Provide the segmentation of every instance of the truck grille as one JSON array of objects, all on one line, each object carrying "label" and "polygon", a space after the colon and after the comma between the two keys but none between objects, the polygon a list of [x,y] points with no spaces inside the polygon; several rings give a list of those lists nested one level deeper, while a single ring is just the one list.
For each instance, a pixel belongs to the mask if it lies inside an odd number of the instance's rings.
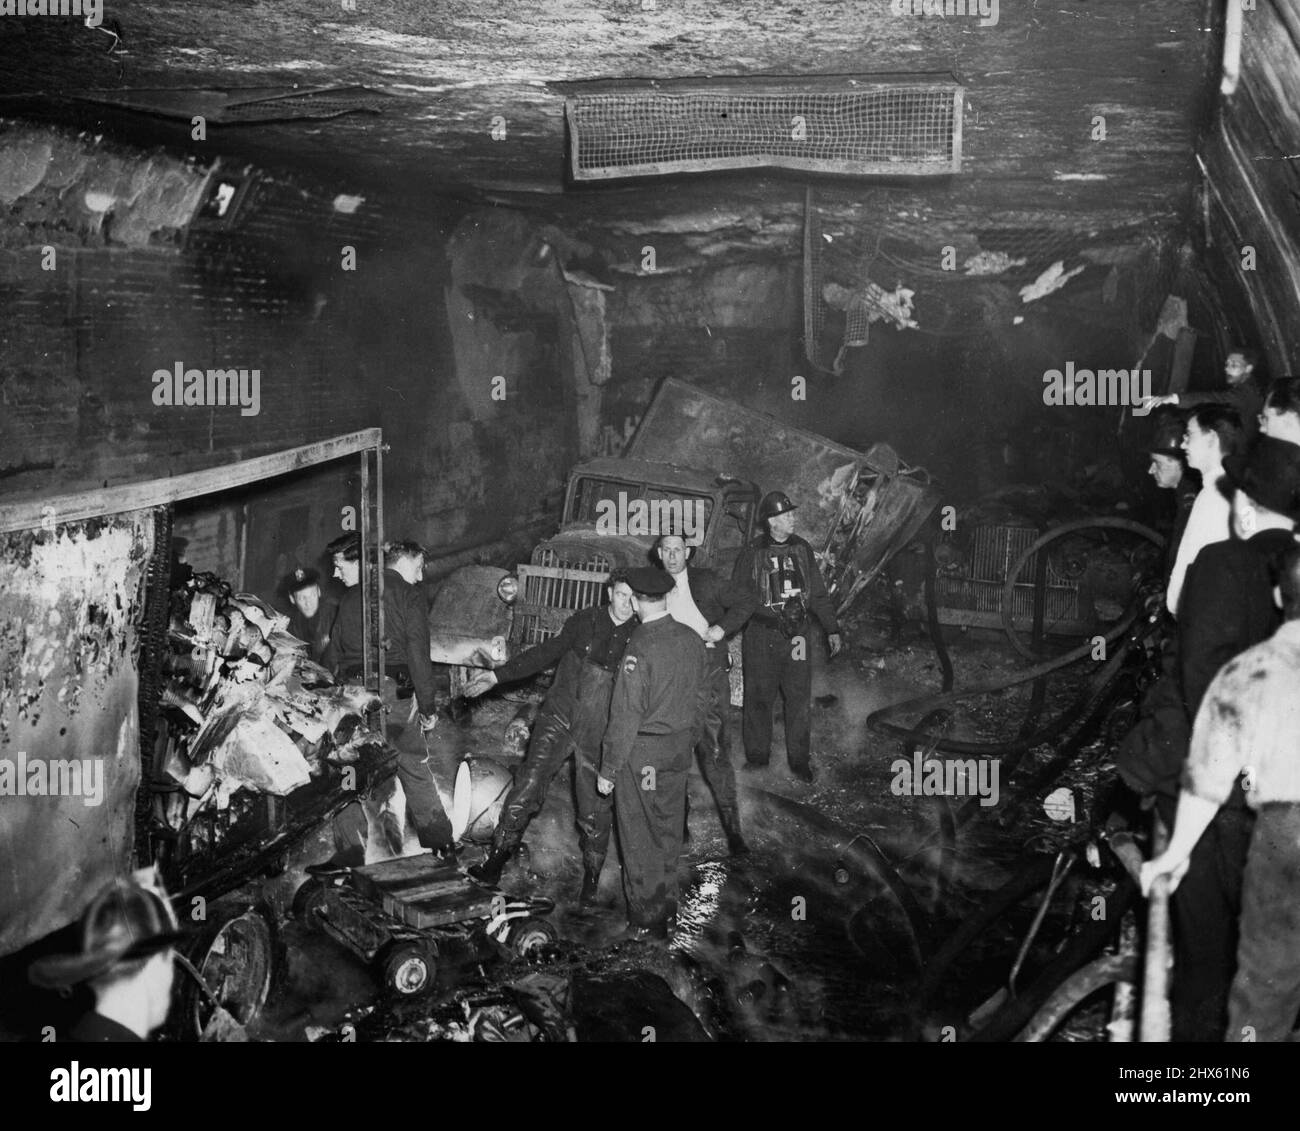
[{"label": "truck grille", "polygon": [[[1036,529],[1005,526],[986,526],[976,529],[963,577],[939,575],[936,579],[937,616],[941,624],[1002,628],[1002,595],[1008,573],[1023,552],[1040,535]],[[1044,631],[1071,634],[1089,632],[1094,619],[1081,609],[1080,586],[1061,574],[1048,562],[1044,609]],[[1033,622],[1034,588],[1038,557],[1035,553],[1022,568],[1014,593],[1012,617],[1014,628],[1030,630]]]},{"label": "truck grille", "polygon": [[572,612],[604,602],[604,589],[613,564],[609,557],[576,547],[569,551],[543,546],[533,552],[533,563],[518,568],[521,592],[516,601],[511,640],[515,645],[530,646],[557,635]]}]

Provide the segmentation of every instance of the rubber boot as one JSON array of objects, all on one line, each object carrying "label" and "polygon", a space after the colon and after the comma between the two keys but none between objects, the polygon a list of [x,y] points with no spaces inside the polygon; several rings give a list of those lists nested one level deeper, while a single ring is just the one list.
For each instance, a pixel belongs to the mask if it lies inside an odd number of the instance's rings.
[{"label": "rubber boot", "polygon": [[582,852],[584,868],[583,880],[579,896],[579,908],[590,908],[596,906],[599,882],[605,859],[605,852],[597,853],[588,849],[584,846]]},{"label": "rubber boot", "polygon": [[470,866],[467,870],[468,874],[475,879],[488,884],[495,884],[499,882],[502,872],[513,856],[518,848],[521,838],[508,836],[500,838],[494,837],[490,852],[481,863]]},{"label": "rubber boot", "polygon": [[740,831],[740,822],[738,809],[729,809],[724,811],[720,810],[720,819],[727,842],[730,855],[734,857],[741,857],[749,854],[750,850]]},{"label": "rubber boot", "polygon": [[588,867],[584,867],[584,874],[579,896],[579,907],[585,909],[596,906],[600,876],[599,870],[594,871]]}]

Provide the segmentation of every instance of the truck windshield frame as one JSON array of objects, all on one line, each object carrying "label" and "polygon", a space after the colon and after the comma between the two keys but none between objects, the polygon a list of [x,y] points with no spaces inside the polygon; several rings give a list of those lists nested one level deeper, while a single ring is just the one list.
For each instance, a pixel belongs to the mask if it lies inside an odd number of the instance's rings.
[{"label": "truck windshield frame", "polygon": [[[593,475],[575,476],[569,491],[563,520],[564,524],[596,524],[602,513],[657,522],[667,514],[677,521],[691,508],[703,507],[703,516],[698,528],[702,539],[706,538],[713,515],[715,500],[711,494],[673,489],[657,484]],[[651,530],[619,529],[618,533],[645,534],[658,534],[661,528],[656,525]]]}]

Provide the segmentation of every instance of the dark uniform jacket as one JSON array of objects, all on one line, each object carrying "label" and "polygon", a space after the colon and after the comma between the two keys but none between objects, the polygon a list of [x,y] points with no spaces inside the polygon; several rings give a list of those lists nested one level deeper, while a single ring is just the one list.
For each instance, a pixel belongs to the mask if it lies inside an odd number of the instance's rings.
[{"label": "dark uniform jacket", "polygon": [[1221,667],[1238,654],[1271,636],[1283,619],[1272,594],[1279,578],[1281,558],[1294,539],[1291,532],[1267,529],[1244,541],[1233,539],[1205,547],[1189,568],[1180,601],[1180,633],[1179,646],[1180,678],[1189,719],[1194,719],[1208,686]]},{"label": "dark uniform jacket", "polygon": [[[431,662],[427,602],[422,591],[408,582],[395,570],[384,569],[385,664],[387,672],[411,681],[421,714],[435,714],[433,666]],[[340,601],[331,631],[328,653],[330,665],[345,678],[363,666],[364,644],[362,610],[362,586],[358,584],[348,589]]]},{"label": "dark uniform jacket", "polygon": [[[1143,699],[1140,721],[1124,739],[1117,761],[1122,778],[1135,790],[1176,798],[1189,746],[1192,725],[1208,685],[1222,666],[1240,653],[1270,637],[1282,619],[1273,597],[1282,555],[1293,539],[1288,531],[1267,530],[1245,541],[1234,539],[1205,546],[1189,568],[1180,600],[1178,642],[1165,664],[1164,673]],[[1239,806],[1245,801],[1238,786],[1229,805]]]},{"label": "dark uniform jacket", "polygon": [[142,1038],[136,1033],[117,1022],[94,1011],[89,1011],[81,1016],[70,1030],[66,1039],[68,1042],[83,1043],[93,1043],[116,1042],[129,1043],[142,1042]]},{"label": "dark uniform jacket", "polygon": [[499,682],[506,683],[532,676],[558,663],[559,668],[543,709],[569,717],[577,684],[580,665],[586,661],[612,673],[616,671],[638,622],[635,615],[619,626],[614,623],[606,606],[594,606],[574,613],[565,623],[559,634],[528,649],[494,670]]},{"label": "dark uniform jacket", "polygon": [[[754,619],[769,626],[781,623],[783,610],[787,615],[787,624],[797,633],[806,624],[809,611],[816,618],[828,636],[840,633],[833,605],[828,594],[811,546],[802,538],[793,534],[783,543],[775,542],[769,534],[762,534],[739,554],[733,574],[733,581],[750,587],[757,603]],[[805,615],[798,617],[796,602],[801,600]],[[783,599],[783,593],[798,594]]]},{"label": "dark uniform jacket", "polygon": [[725,636],[729,637],[742,628],[758,607],[758,595],[755,585],[724,579],[714,571],[688,566],[686,572],[692,599],[710,626],[717,625],[723,629]]},{"label": "dark uniform jacket", "polygon": [[1179,393],[1178,405],[1179,409],[1190,409],[1210,404],[1221,404],[1234,409],[1239,413],[1247,442],[1254,438],[1258,432],[1258,416],[1263,407],[1264,395],[1253,375],[1235,386],[1215,390]]},{"label": "dark uniform jacket", "polygon": [[649,737],[691,733],[691,747],[682,747],[688,755],[702,733],[709,700],[709,686],[705,678],[706,650],[697,633],[666,615],[636,627],[614,685],[609,724],[603,741],[601,775],[611,781],[627,761],[638,736]]}]

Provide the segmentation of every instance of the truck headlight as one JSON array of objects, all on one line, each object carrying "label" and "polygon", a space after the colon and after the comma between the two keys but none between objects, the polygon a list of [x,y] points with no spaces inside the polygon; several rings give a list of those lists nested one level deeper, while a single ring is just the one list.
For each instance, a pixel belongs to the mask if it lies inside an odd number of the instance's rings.
[{"label": "truck headlight", "polygon": [[511,575],[507,575],[499,581],[496,592],[499,598],[506,604],[511,604],[515,601],[518,591],[518,579]]}]

